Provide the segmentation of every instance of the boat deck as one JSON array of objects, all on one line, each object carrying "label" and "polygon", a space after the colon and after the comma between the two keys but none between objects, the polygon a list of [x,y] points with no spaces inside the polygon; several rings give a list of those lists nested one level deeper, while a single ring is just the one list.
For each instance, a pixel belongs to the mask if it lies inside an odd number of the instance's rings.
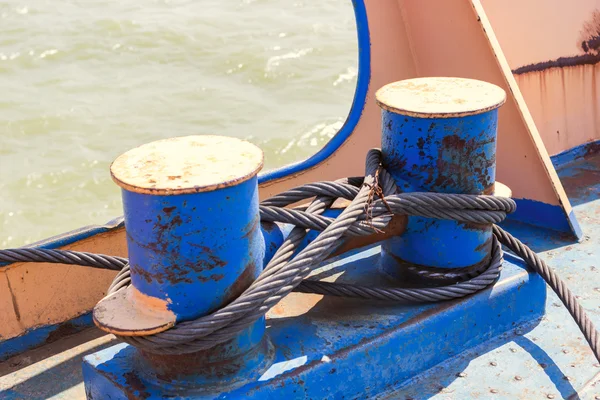
[{"label": "boat deck", "polygon": [[[477,398],[510,399],[514,398],[535,399],[600,399],[600,367],[571,317],[554,294],[548,291],[546,314],[539,323],[520,327],[516,330],[463,353],[380,396],[381,399],[456,399]],[[600,153],[560,167],[558,172],[571,201],[585,237],[578,243],[562,235],[516,223],[507,223],[506,228],[540,254],[568,283],[596,324],[600,326],[600,185]],[[81,361],[83,356],[118,343],[114,337],[91,328],[84,331],[14,357],[0,364],[0,389],[3,399],[84,399],[85,395],[81,373]]]}]

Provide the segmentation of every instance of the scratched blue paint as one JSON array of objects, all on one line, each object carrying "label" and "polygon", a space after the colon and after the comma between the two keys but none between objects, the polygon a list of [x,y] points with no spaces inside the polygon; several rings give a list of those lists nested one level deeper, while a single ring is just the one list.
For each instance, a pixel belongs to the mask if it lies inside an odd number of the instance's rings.
[{"label": "scratched blue paint", "polygon": [[259,224],[257,179],[255,177],[240,184],[214,191],[172,196],[161,196],[122,191],[127,233],[127,241],[132,283],[138,290],[147,295],[167,300],[168,306],[177,316],[178,320],[188,320],[208,313],[237,297],[260,274],[265,250]]},{"label": "scratched blue paint", "polygon": [[263,266],[266,266],[273,257],[277,250],[288,236],[294,227],[293,225],[281,223],[261,222],[261,231],[264,239],[265,247],[265,254],[263,260]]},{"label": "scratched blue paint", "polygon": [[[429,192],[479,194],[492,191],[495,180],[495,164],[497,121],[497,109],[471,116],[447,118],[423,118],[401,115],[382,109],[382,148],[384,165],[394,178],[400,190],[406,192]],[[491,227],[471,226],[453,221],[416,217],[410,217],[406,231],[402,236],[388,240],[384,246],[383,268],[393,276],[398,272],[398,261],[425,266],[451,268],[471,266],[481,262],[489,256],[491,245]]]},{"label": "scratched blue paint", "polygon": [[[178,195],[151,195],[122,190],[132,285],[143,294],[165,300],[169,309],[175,313],[178,321],[185,321],[210,313],[237,298],[258,276],[263,268],[265,245],[261,230],[258,205],[258,191],[257,176],[229,187],[199,193]],[[179,361],[174,359],[152,362],[150,356],[139,364],[147,382],[161,386],[166,375],[171,383],[181,385],[204,380],[206,384],[243,375],[243,370],[250,369],[264,361],[265,355],[260,346],[264,334],[265,324],[264,317],[242,331],[233,339],[210,352],[199,353],[191,358],[203,368],[202,373],[168,365]]]},{"label": "scratched blue paint", "polygon": [[[537,320],[543,314],[545,301],[545,284],[537,275],[527,273],[519,261],[512,259],[505,263],[501,278],[495,286],[461,301],[412,306],[358,301],[348,304],[350,300],[327,297],[317,303],[309,312],[290,318],[269,318],[267,333],[276,349],[273,362],[259,374],[241,387],[215,390],[210,387],[201,385],[194,391],[179,390],[168,383],[158,386],[146,385],[136,362],[135,350],[124,344],[85,357],[83,366],[86,389],[93,399],[107,398],[108,393],[112,399],[127,399],[129,394],[152,400],[174,395],[189,399],[311,398],[316,399],[332,399],[351,398],[359,393],[367,398],[392,388],[441,362],[522,324]],[[375,246],[364,250],[350,253],[327,264],[314,272],[318,276],[342,273],[341,282],[372,282],[375,276],[381,276],[377,269],[380,247]],[[139,379],[142,385],[130,385]]]}]

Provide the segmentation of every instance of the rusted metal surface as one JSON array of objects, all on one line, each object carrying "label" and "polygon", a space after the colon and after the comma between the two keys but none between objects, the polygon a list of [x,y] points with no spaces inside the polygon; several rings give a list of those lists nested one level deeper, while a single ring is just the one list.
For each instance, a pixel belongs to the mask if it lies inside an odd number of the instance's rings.
[{"label": "rusted metal surface", "polygon": [[517,75],[542,71],[552,68],[560,68],[581,66],[588,65],[594,65],[600,62],[600,4],[597,4],[597,8],[590,12],[587,19],[582,22],[577,38],[575,32],[563,32],[563,34],[572,34],[574,47],[570,52],[573,53],[576,51],[580,54],[572,55],[567,55],[552,60],[542,61],[521,66],[513,70],[513,73]]},{"label": "rusted metal surface", "polygon": [[[184,355],[158,356],[144,352],[138,359],[136,374],[145,387],[150,387],[163,396],[178,395],[187,391],[193,392],[216,393],[240,386],[261,375],[272,361],[274,356],[274,350],[269,338],[263,335],[262,331],[255,330],[247,335],[257,335],[258,345],[244,337],[235,339],[206,351]],[[246,345],[251,342],[251,346]]]},{"label": "rusted metal surface", "polygon": [[[599,394],[600,368],[579,332],[556,297],[550,293],[545,301],[547,313],[539,323],[522,324],[543,301],[543,294],[530,291],[534,282],[517,278],[526,276],[517,260],[508,255],[502,278],[490,292],[484,293],[480,303],[476,296],[456,302],[421,306],[404,306],[292,293],[271,310],[267,318],[268,333],[277,348],[273,364],[251,382],[227,394],[228,398],[310,398],[314,399],[359,396],[379,399],[516,398],[550,398],[593,399]],[[571,195],[587,236],[580,244],[566,236],[518,223],[508,223],[505,227],[534,249],[565,278],[595,322],[599,322],[598,297],[600,290],[600,269],[596,265],[600,234],[600,199],[579,191],[577,180],[589,180],[585,175],[599,168],[600,158],[588,157],[560,170],[561,176],[577,178],[565,185]],[[376,269],[379,247],[347,253],[326,263],[313,272],[312,278],[377,285],[390,284]],[[90,364],[94,368],[95,384],[116,387],[126,382],[107,366],[122,366],[135,359],[121,347],[86,357],[85,374],[90,377]],[[52,375],[52,385],[37,372],[28,382],[32,387],[25,385],[6,386],[2,395],[9,400],[24,398],[49,398],[64,386]],[[462,346],[474,346],[481,338],[476,332],[498,328],[498,321],[515,315],[515,307],[521,307],[525,319],[509,325],[508,332],[462,353]],[[433,354],[448,357],[446,361],[418,375],[424,358]],[[396,342],[397,326],[415,329],[415,335]],[[148,385],[142,392],[136,390],[129,393],[131,399],[150,393],[150,398],[160,398]],[[474,309],[480,305],[484,311],[477,320],[472,320]],[[122,391],[111,393],[113,399],[127,398]],[[436,320],[441,324],[430,330],[426,326]],[[101,399],[105,398],[90,391],[90,398]],[[410,345],[416,350],[410,354],[403,353]],[[140,370],[130,369],[130,378]],[[79,384],[77,394],[84,397]],[[29,395],[36,389],[39,397]],[[492,318],[487,326],[483,318]],[[188,397],[203,398],[200,393]],[[496,334],[487,332],[486,339]],[[136,375],[143,383],[144,375]],[[174,388],[167,383],[162,388]],[[502,292],[509,297],[498,297]],[[446,314],[447,319],[437,320]]]},{"label": "rusted metal surface", "polygon": [[[385,166],[395,179],[400,191],[415,191],[475,194],[492,194],[495,190],[496,141],[498,107],[504,103],[505,92],[497,86],[484,82],[458,78],[423,78],[403,81],[387,85],[378,91],[378,103],[382,108],[382,148]],[[476,270],[488,259],[491,241],[491,226],[469,224],[418,217],[410,217],[405,233],[400,237],[387,240],[383,246],[384,252],[382,266],[387,273],[396,278],[404,280],[407,276],[406,265],[440,268],[460,268],[471,267]]]},{"label": "rusted metal surface", "polygon": [[585,153],[584,157],[570,166],[562,169],[561,174],[561,178],[565,187],[576,199],[573,203],[578,204],[592,202],[600,198],[600,185],[597,184],[600,182],[600,153],[594,146]]},{"label": "rusted metal surface", "polygon": [[388,84],[377,91],[376,96],[377,104],[383,109],[391,113],[420,118],[429,118],[434,119],[460,117],[481,114],[494,110],[501,106],[506,101],[506,93],[500,88],[479,80],[448,77],[426,77],[400,81]]},{"label": "rusted metal surface", "polygon": [[[417,306],[406,306],[387,303],[299,294],[288,296],[267,315],[268,334],[275,348],[274,360],[251,382],[221,390],[218,394],[204,391],[188,392],[181,388],[178,394],[183,397],[196,398],[266,398],[315,399],[353,397],[372,398],[393,389],[413,376],[462,351],[505,331],[526,320],[538,318],[543,309],[545,287],[542,280],[535,275],[531,276],[514,264],[507,262],[499,286],[464,300]],[[110,394],[108,387],[116,390],[114,398],[123,399],[129,392],[123,383],[125,374],[139,370],[133,350],[128,346],[113,349],[85,359],[84,369],[89,390]],[[314,272],[311,278],[342,282],[360,282],[367,285],[391,285],[378,269],[379,245],[362,251],[348,253],[325,264]],[[150,399],[158,399],[164,393],[174,390],[173,384],[164,383],[160,387],[145,385],[146,390],[151,393]]]},{"label": "rusted metal surface", "polygon": [[[102,329],[116,334],[132,336],[150,335],[170,328],[178,321],[184,321],[207,314],[237,298],[256,278],[262,270],[265,253],[265,244],[259,224],[257,171],[262,163],[262,153],[258,148],[236,139],[211,137],[191,137],[153,143],[133,150],[118,158],[112,166],[113,177],[124,187],[123,196],[132,285],[102,299],[94,309],[94,322]],[[181,388],[222,386],[245,380],[247,374],[257,374],[260,366],[268,361],[270,345],[268,339],[264,337],[265,324],[264,317],[242,331],[236,338],[209,350],[185,355],[169,356],[135,352],[136,370],[121,375],[129,394],[144,399],[152,386],[170,385]],[[224,156],[232,165],[224,166]],[[204,159],[199,162],[197,150]],[[227,153],[221,146],[228,144]],[[236,172],[238,177],[230,178]]]},{"label": "rusted metal surface", "polygon": [[[256,279],[262,269],[265,247],[259,224],[257,174],[262,162],[262,152],[254,146],[241,140],[229,138],[192,136],[156,142],[131,150],[117,159],[111,168],[114,177],[124,188],[123,195],[132,287],[114,294],[101,301],[95,309],[94,318],[98,326],[110,332],[129,335],[145,335],[162,331],[172,326],[177,321],[189,320],[211,312],[235,298]],[[152,194],[146,191],[130,190],[134,184],[142,188],[152,188]],[[231,165],[226,166],[224,157],[229,159]],[[186,191],[193,188],[193,193]]]}]

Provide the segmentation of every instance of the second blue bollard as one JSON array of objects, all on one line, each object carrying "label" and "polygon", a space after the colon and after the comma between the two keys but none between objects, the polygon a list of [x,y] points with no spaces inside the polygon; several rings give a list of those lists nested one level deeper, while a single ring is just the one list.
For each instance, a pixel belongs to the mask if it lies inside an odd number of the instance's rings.
[{"label": "second blue bollard", "polygon": [[[382,109],[382,148],[384,165],[394,178],[401,192],[425,192],[479,194],[494,194],[498,108],[504,103],[506,96],[504,91],[496,85],[476,80],[460,78],[416,78],[388,84],[376,93],[377,102]],[[387,240],[383,246],[382,269],[394,277],[403,277],[403,267],[479,268],[488,262],[491,246],[491,225],[466,224],[453,221],[411,216],[404,235]]]}]

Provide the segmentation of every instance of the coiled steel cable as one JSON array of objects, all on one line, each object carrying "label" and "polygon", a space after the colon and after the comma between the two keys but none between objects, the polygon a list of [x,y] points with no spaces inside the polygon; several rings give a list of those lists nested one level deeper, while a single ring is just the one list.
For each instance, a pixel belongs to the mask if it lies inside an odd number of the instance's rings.
[{"label": "coiled steel cable", "polygon": [[[178,324],[165,332],[143,337],[121,337],[124,341],[153,353],[166,354],[188,353],[213,347],[230,339],[261,317],[282,298],[292,291],[347,297],[407,302],[431,302],[463,297],[483,289],[491,284],[498,278],[502,263],[501,243],[519,256],[548,283],[561,300],[578,325],[596,357],[600,362],[600,337],[593,324],[564,282],[533,251],[500,227],[494,225],[492,249],[489,266],[481,273],[462,282],[445,286],[413,289],[368,287],[359,285],[325,282],[305,279],[308,274],[334,250],[342,237],[370,234],[386,226],[392,214],[402,214],[493,225],[501,221],[517,207],[512,199],[489,196],[430,193],[397,193],[393,178],[381,166],[381,152],[372,149],[367,155],[366,176],[342,179],[334,182],[318,182],[304,185],[284,192],[262,202],[260,209],[261,220],[290,223],[296,226],[257,279],[239,298],[212,314]],[[126,287],[131,283],[129,266],[124,258],[69,251],[31,248],[0,250],[0,262],[49,262],[82,265],[108,269],[121,269],[108,289],[109,295]],[[337,219],[320,215],[340,197],[352,201]],[[316,239],[293,258],[295,251],[309,229],[323,231]],[[315,198],[305,210],[287,209],[283,207],[311,198]],[[456,278],[456,271],[437,271],[437,275]],[[373,198],[374,189],[378,189],[380,198]]]},{"label": "coiled steel cable", "polygon": [[128,263],[128,259],[120,257],[66,250],[60,250],[36,248],[18,248],[10,249],[0,250],[0,263],[31,262],[42,262],[55,263],[85,266],[102,269],[121,270]]}]

